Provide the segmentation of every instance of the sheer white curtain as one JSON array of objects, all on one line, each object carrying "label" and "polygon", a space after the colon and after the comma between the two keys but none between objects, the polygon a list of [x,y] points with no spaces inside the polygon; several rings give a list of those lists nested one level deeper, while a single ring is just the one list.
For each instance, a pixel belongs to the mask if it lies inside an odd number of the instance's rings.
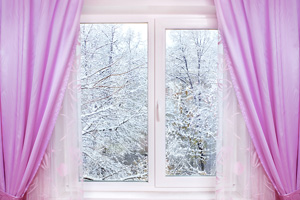
[{"label": "sheer white curtain", "polygon": [[[28,191],[24,197],[28,200],[75,200],[83,199],[81,168],[81,146],[80,142],[81,132],[79,111],[80,100],[78,91],[81,88],[77,82],[77,71],[79,64],[77,62],[72,69],[70,76],[68,85],[61,110],[51,139],[38,172]],[[79,62],[79,58],[75,60]]]},{"label": "sheer white curtain", "polygon": [[[253,146],[237,101],[234,89],[232,85],[229,73],[223,54],[220,54],[220,77],[219,85],[220,91],[219,95],[222,100],[220,106],[220,115],[219,117],[221,121],[218,136],[217,159],[217,177],[216,199],[221,200],[275,200],[277,197],[272,185],[264,171]],[[221,44],[219,49],[222,49]]]}]

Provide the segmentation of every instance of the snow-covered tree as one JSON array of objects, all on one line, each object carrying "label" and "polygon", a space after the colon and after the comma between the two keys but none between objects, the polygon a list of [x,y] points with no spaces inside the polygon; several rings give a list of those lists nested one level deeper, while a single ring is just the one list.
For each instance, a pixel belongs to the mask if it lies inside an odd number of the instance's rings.
[{"label": "snow-covered tree", "polygon": [[166,148],[167,156],[166,155],[167,162],[166,171],[168,175],[215,175],[215,150],[216,142],[215,138],[217,131],[218,124],[217,115],[218,115],[217,84],[218,71],[217,66],[217,31],[201,30],[168,30],[166,68],[166,134],[167,140]]},{"label": "snow-covered tree", "polygon": [[147,45],[145,40],[135,31],[130,28],[130,26],[113,24],[85,24],[81,26],[81,38],[82,70],[81,74],[82,94],[82,113],[84,176],[86,180],[116,180],[120,181],[147,180]]},{"label": "snow-covered tree", "polygon": [[[148,181],[148,164],[147,95],[147,48],[146,25],[112,24],[81,24],[81,96],[84,175],[85,180],[98,181]],[[168,31],[166,62],[166,169],[167,175],[215,175],[215,148],[216,144],[215,137],[217,130],[217,105],[217,31],[177,31]]]}]

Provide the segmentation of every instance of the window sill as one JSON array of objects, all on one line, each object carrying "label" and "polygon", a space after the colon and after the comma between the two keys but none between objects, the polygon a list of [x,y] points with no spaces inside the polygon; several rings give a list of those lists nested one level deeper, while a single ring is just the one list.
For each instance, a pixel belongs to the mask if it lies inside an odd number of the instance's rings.
[{"label": "window sill", "polygon": [[201,199],[210,200],[214,200],[215,198],[215,192],[213,191],[203,191],[199,192],[189,191],[182,192],[172,191],[146,191],[144,192],[85,192],[84,195],[84,200],[138,200],[203,200]]}]

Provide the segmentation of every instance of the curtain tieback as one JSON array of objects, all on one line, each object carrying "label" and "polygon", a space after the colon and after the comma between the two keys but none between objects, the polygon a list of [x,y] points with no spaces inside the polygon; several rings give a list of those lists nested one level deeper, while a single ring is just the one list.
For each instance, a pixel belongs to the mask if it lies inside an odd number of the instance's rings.
[{"label": "curtain tieback", "polygon": [[297,190],[291,193],[283,195],[278,195],[280,196],[280,200],[299,200],[300,198],[300,189]]},{"label": "curtain tieback", "polygon": [[22,197],[16,197],[8,194],[0,190],[0,200],[22,200]]}]

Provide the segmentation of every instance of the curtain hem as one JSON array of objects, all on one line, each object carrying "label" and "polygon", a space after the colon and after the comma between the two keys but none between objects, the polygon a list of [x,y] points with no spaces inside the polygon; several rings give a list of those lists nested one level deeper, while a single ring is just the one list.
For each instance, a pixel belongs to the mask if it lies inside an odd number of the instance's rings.
[{"label": "curtain hem", "polygon": [[3,200],[22,200],[23,197],[17,197],[6,193],[0,190],[0,199]]},{"label": "curtain hem", "polygon": [[279,195],[279,199],[282,200],[299,200],[300,198],[300,188],[297,189],[297,190],[291,193],[283,195]]}]

